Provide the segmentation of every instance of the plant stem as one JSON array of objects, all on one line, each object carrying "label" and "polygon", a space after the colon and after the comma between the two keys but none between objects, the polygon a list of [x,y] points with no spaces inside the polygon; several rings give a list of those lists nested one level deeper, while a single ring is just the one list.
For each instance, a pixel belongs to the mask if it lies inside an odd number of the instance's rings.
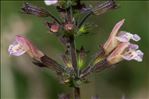
[{"label": "plant stem", "polygon": [[[95,64],[94,63],[97,58],[101,56],[103,56],[104,53],[103,48],[102,50],[95,54],[94,58],[92,59],[88,65],[88,66],[85,67],[81,72],[81,74],[85,74],[85,75],[92,71],[96,66],[94,66]],[[102,47],[101,46],[101,48],[102,48]],[[102,60],[101,59],[101,61],[102,61]],[[99,62],[100,64],[100,61]],[[99,65],[99,64],[98,63],[98,65]]]},{"label": "plant stem", "polygon": [[79,29],[82,25],[92,13],[92,11],[91,11],[86,15],[84,16],[78,25],[78,27]]},{"label": "plant stem", "polygon": [[74,38],[72,35],[70,38],[69,36],[70,49],[70,53],[72,62],[72,66],[73,66],[75,73],[76,71],[77,77],[78,75],[78,69],[77,64],[76,51],[75,45]]},{"label": "plant stem", "polygon": [[78,87],[74,87],[74,94],[75,98],[73,99],[80,99],[80,88]]}]

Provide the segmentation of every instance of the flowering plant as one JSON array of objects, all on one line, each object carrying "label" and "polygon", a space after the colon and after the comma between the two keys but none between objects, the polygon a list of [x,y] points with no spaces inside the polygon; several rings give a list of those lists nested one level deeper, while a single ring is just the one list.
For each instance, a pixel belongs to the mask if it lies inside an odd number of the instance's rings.
[{"label": "flowering plant", "polygon": [[[44,1],[46,5],[54,5],[59,13],[61,17],[59,18],[55,17],[52,13],[42,8],[32,5],[28,3],[24,3],[23,7],[22,8],[23,13],[32,15],[40,17],[49,17],[53,20],[50,22],[46,22],[46,24],[50,32],[58,38],[65,47],[66,50],[62,57],[63,60],[65,65],[62,65],[57,62],[35,47],[28,39],[23,36],[19,35],[16,36],[16,40],[9,46],[8,51],[11,55],[18,56],[22,55],[26,53],[33,59],[33,63],[38,66],[48,68],[56,72],[57,74],[61,79],[60,79],[62,83],[69,86],[74,88],[74,95],[75,99],[80,99],[80,84],[85,83],[87,80],[87,76],[92,73],[98,71],[98,72],[107,68],[109,68],[113,66],[111,65],[118,63],[123,60],[135,60],[139,62],[141,62],[143,57],[143,53],[140,49],[139,51],[139,47],[137,44],[133,44],[129,41],[131,40],[138,41],[141,39],[139,35],[130,33],[125,31],[120,31],[120,29],[124,23],[125,19],[123,19],[117,23],[116,24],[112,30],[108,39],[101,47],[101,49],[86,66],[82,67],[83,66],[85,62],[85,58],[87,57],[87,51],[82,46],[80,50],[76,48],[75,39],[77,36],[84,35],[89,32],[88,28],[85,23],[89,16],[94,15],[100,15],[112,9],[114,9],[118,6],[114,0],[110,0],[102,2],[101,2],[94,7],[89,7],[84,3],[83,3],[79,0],[65,0],[61,1],[55,0],[46,0]],[[76,13],[85,14],[85,16],[81,19],[77,19],[76,17]],[[70,99],[69,95],[63,95],[65,96],[60,96],[60,99]]]}]

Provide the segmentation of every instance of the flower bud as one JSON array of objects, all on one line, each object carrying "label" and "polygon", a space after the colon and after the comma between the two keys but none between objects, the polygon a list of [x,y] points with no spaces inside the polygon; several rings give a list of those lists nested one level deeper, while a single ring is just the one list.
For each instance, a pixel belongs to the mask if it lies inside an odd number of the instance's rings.
[{"label": "flower bud", "polygon": [[32,44],[29,40],[22,36],[18,35],[16,36],[16,40],[9,46],[8,51],[10,54],[10,55],[19,56],[24,55],[22,54],[27,53],[30,57],[35,59],[40,60],[41,57],[45,55],[44,54],[32,45]]},{"label": "flower bud", "polygon": [[66,31],[70,31],[73,30],[74,26],[73,23],[67,22],[69,23],[64,24],[64,27]]},{"label": "flower bud", "polygon": [[57,33],[59,30],[60,26],[54,23],[48,23],[47,21],[47,24],[50,30],[50,32]]}]

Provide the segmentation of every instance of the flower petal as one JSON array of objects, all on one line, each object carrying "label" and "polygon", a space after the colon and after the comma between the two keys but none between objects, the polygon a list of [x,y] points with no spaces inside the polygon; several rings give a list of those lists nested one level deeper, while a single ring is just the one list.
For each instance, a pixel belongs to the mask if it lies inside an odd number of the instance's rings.
[{"label": "flower petal", "polygon": [[119,30],[124,23],[125,19],[123,19],[117,23],[114,27],[110,35],[111,36],[116,36]]},{"label": "flower petal", "polygon": [[139,35],[135,34],[132,36],[132,40],[137,41],[139,41],[141,38]]},{"label": "flower petal", "polygon": [[140,47],[136,44],[130,44],[129,46],[129,50],[134,49],[132,50],[136,50]]},{"label": "flower petal", "polygon": [[137,50],[136,53],[137,51],[138,57],[139,55],[142,59],[144,54],[141,50]]},{"label": "flower petal", "polygon": [[43,53],[40,51],[34,46],[33,45],[27,38],[20,35],[17,35],[16,37],[16,41],[23,46],[24,49],[28,51],[27,52],[29,55],[30,56],[33,58],[38,58],[43,56]]},{"label": "flower petal", "polygon": [[143,61],[142,60],[143,56],[144,53],[140,50],[131,50],[133,49],[130,50],[126,52],[125,53],[122,57],[123,57],[123,59],[130,61],[131,60],[135,60],[139,62]]},{"label": "flower petal", "polygon": [[124,37],[116,37],[117,40],[121,42],[128,42],[129,41],[128,38]]},{"label": "flower petal", "polygon": [[139,41],[141,39],[139,35],[135,34],[132,34],[128,32],[122,31],[121,31],[116,38],[118,41],[123,42],[129,42],[130,40],[131,39],[135,41]]},{"label": "flower petal", "polygon": [[139,61],[137,62],[142,62],[142,58],[140,56],[136,56],[135,58],[134,56],[134,60]]},{"label": "flower petal", "polygon": [[28,38],[24,38],[26,37],[20,35],[16,35],[16,42],[22,46],[23,46],[25,50],[29,50],[30,48],[28,47],[30,47],[28,43],[30,42],[26,39]]},{"label": "flower petal", "polygon": [[129,42],[133,35],[130,33],[123,31],[121,31],[116,38],[118,41],[123,42]]},{"label": "flower petal", "polygon": [[110,35],[108,39],[105,43],[103,47],[106,55],[110,53],[113,49],[115,49],[119,42],[116,40],[116,35],[117,35],[119,30],[123,24],[124,23],[124,19],[120,21],[114,26],[114,27],[111,33],[110,34]]},{"label": "flower petal", "polygon": [[48,5],[52,5],[57,3],[59,1],[57,0],[44,0],[45,4]]},{"label": "flower petal", "polygon": [[16,42],[15,42],[9,46],[8,51],[10,55],[19,56],[23,55],[27,50],[24,49],[21,45]]},{"label": "flower petal", "polygon": [[121,43],[115,48],[117,49],[113,49],[115,50],[107,57],[107,60],[110,64],[114,64],[120,62],[122,59],[131,60],[129,54],[127,56],[127,52],[126,55],[123,55],[123,54],[125,51],[125,49],[126,51],[130,43],[128,42],[123,42],[125,43]]},{"label": "flower petal", "polygon": [[132,60],[133,59],[129,56],[122,56],[122,58],[128,61]]}]

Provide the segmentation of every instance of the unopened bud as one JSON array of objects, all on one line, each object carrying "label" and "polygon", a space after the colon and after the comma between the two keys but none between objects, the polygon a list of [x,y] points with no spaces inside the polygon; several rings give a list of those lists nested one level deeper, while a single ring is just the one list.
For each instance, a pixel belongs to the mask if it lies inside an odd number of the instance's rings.
[{"label": "unopened bud", "polygon": [[66,23],[64,26],[64,27],[66,31],[70,31],[73,30],[74,26],[72,23]]},{"label": "unopened bud", "polygon": [[58,24],[52,23],[48,23],[47,21],[48,28],[49,26],[50,32],[51,32],[55,33],[59,31],[60,26]]}]

